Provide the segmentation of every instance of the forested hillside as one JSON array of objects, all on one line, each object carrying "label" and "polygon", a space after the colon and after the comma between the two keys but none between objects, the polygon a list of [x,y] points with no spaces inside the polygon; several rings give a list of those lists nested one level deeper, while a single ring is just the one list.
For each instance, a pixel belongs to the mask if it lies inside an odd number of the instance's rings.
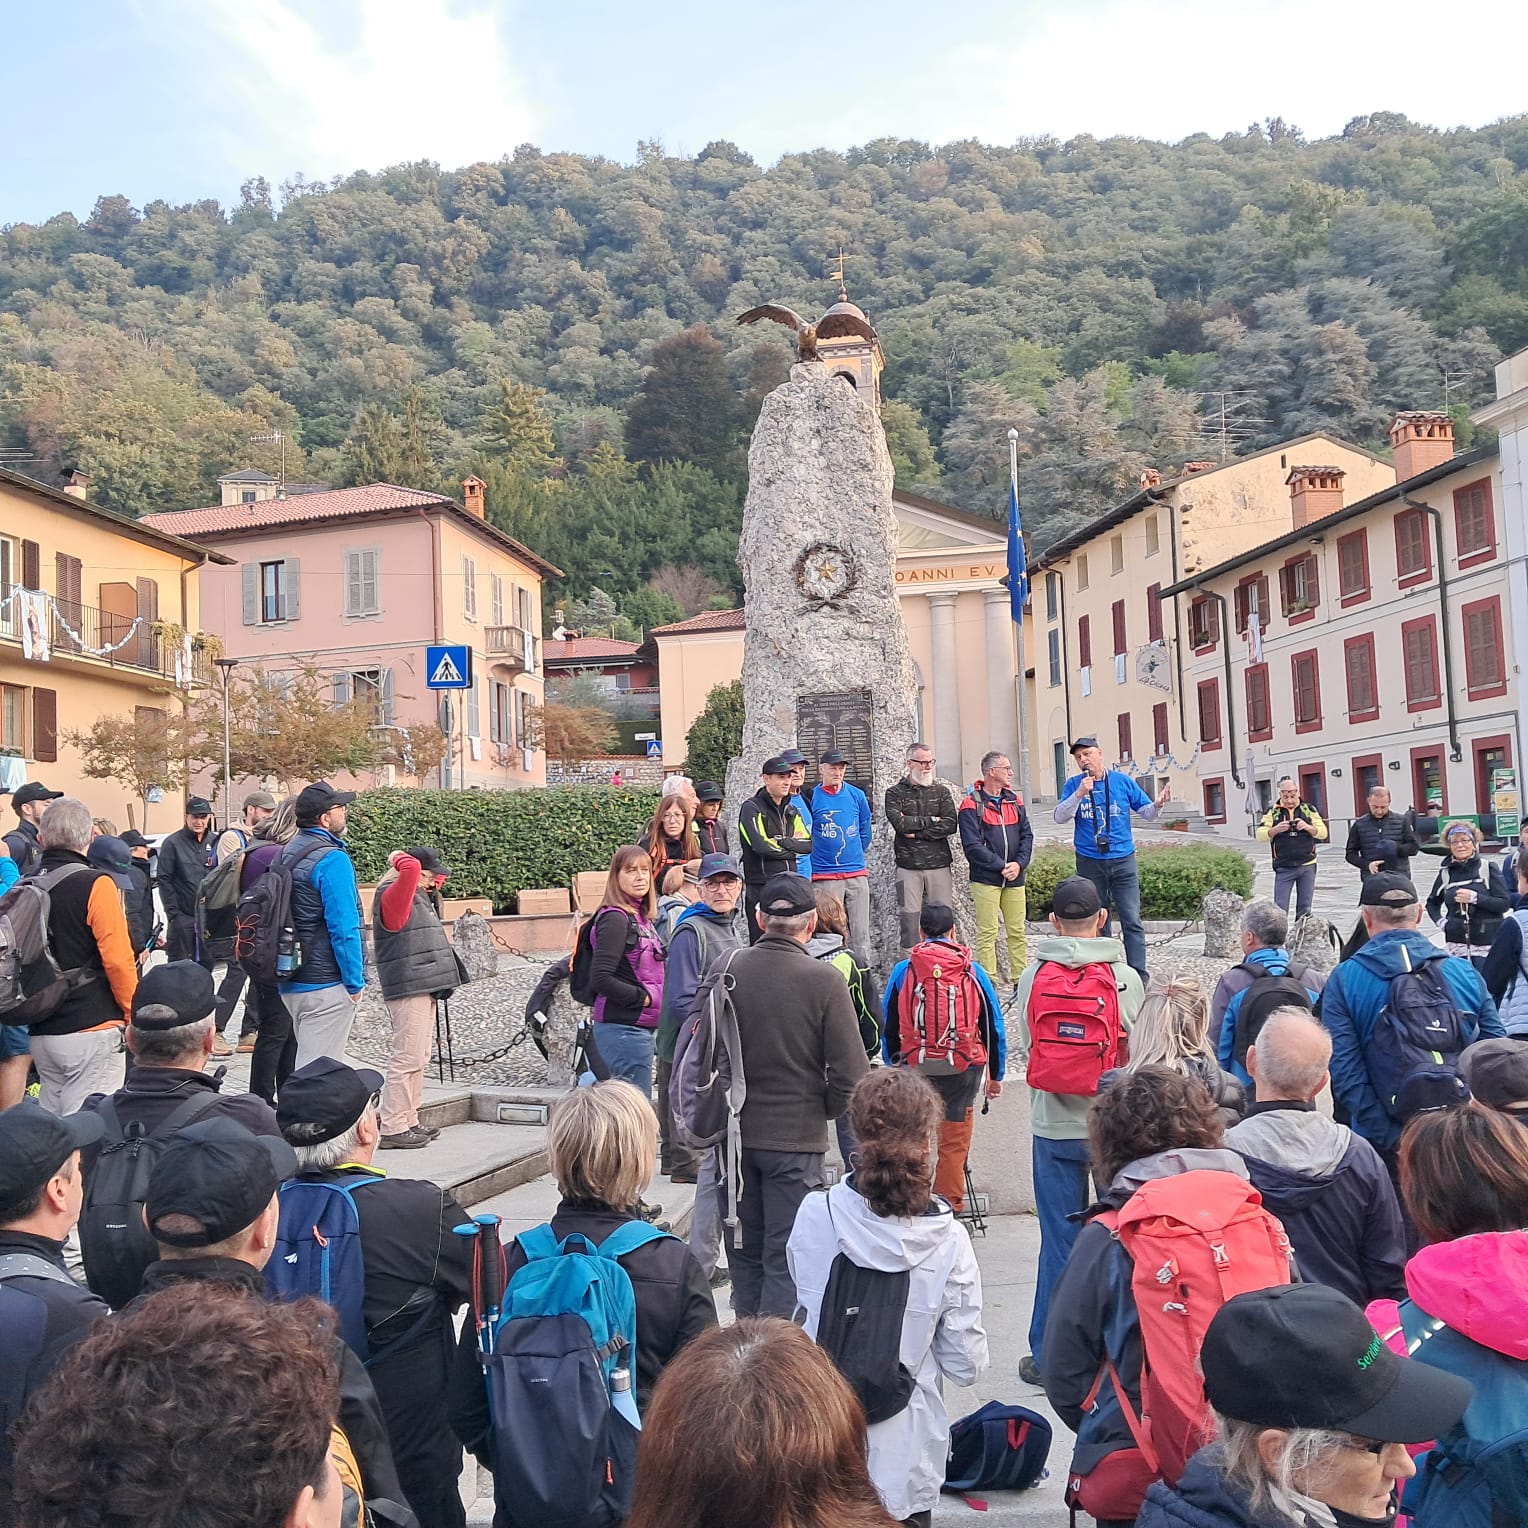
[{"label": "forested hillside", "polygon": [[[0,234],[0,446],[27,471],[64,459],[94,473],[96,499],[130,514],[209,501],[220,470],[278,464],[278,446],[251,437],[285,433],[288,478],[445,484],[478,470],[495,518],[569,570],[573,595],[600,584],[638,625],[733,595],[746,437],[761,397],[785,374],[785,332],[736,329],[732,316],[762,299],[816,313],[837,295],[826,271],[842,244],[851,294],[877,324],[888,358],[885,421],[901,483],[993,515],[1004,512],[1007,427],[1021,430],[1027,521],[1039,546],[1116,496],[1145,464],[1161,467],[1322,427],[1377,445],[1392,409],[1479,402],[1499,354],[1528,344],[1528,116],[1473,131],[1438,132],[1389,114],[1355,120],[1339,138],[1310,143],[1279,122],[1221,139],[1025,141],[1013,147],[880,141],[849,152],[792,154],[766,170],[725,141],[681,159],[644,144],[632,166],[521,147],[501,161],[448,172],[424,162],[326,184],[248,182],[239,205],[133,206],[105,195],[84,224],[67,214]],[[1214,419],[1223,389],[1232,423],[1222,438]]]}]

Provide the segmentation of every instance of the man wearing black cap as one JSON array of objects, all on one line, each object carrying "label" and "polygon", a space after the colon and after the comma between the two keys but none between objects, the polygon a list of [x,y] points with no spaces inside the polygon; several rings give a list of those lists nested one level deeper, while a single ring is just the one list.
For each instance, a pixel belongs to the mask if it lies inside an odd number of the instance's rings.
[{"label": "man wearing black cap", "polygon": [[211,1075],[206,1069],[213,1050],[215,995],[212,975],[197,962],[185,960],[157,966],[146,972],[135,991],[126,1040],[135,1062],[122,1088],[110,1095],[97,1094],[86,1101],[82,1109],[101,1118],[103,1143],[85,1157],[85,1208],[79,1232],[87,1282],[102,1298],[119,1307],[136,1295],[144,1271],[153,1260],[153,1244],[140,1232],[141,1201],[123,1214],[137,1171],[136,1157],[123,1150],[129,1140],[143,1140],[136,1153],[158,1153],[178,1128],[204,1116],[232,1118],[256,1134],[278,1136],[275,1114],[261,1099],[249,1093],[221,1094],[224,1068]]},{"label": "man wearing black cap", "polygon": [[342,1058],[365,982],[361,909],[356,875],[343,838],[355,792],[338,791],[322,780],[306,786],[297,798],[295,809],[298,831],[278,857],[292,877],[291,912],[297,947],[296,967],[277,983],[282,1000],[292,1019],[297,1048],[295,1062],[298,1068],[321,1054]]},{"label": "man wearing black cap", "polygon": [[[783,750],[781,757],[790,768],[791,805],[799,812],[809,837],[813,830],[813,817],[804,793],[808,758],[799,748],[791,747]],[[807,879],[812,879],[811,853],[798,855],[795,866],[796,873]]]},{"label": "man wearing black cap", "polygon": [[[293,1149],[283,1139],[255,1135],[231,1119],[209,1118],[188,1125],[171,1141],[151,1170],[144,1210],[148,1226],[158,1245],[159,1259],[144,1274],[143,1296],[190,1282],[224,1287],[230,1299],[267,1297],[264,1269],[276,1246],[278,1222],[277,1189],[299,1166]],[[381,1411],[374,1388],[362,1363],[338,1337],[334,1338],[342,1372],[339,1420],[359,1467],[368,1499],[403,1500]]]},{"label": "man wearing black cap", "polygon": [[1477,1103],[1508,1115],[1524,1125],[1528,1125],[1528,1044],[1522,1036],[1510,1036],[1477,1041],[1463,1052],[1460,1059],[1460,1071]]},{"label": "man wearing black cap", "polygon": [[1111,907],[1119,920],[1127,959],[1144,981],[1146,977],[1145,938],[1140,913],[1140,892],[1131,818],[1132,812],[1149,822],[1157,819],[1161,807],[1171,795],[1167,784],[1153,801],[1132,778],[1120,771],[1106,768],[1096,737],[1076,738],[1070,748],[1080,772],[1066,782],[1052,816],[1057,823],[1073,822],[1077,872],[1093,882],[1105,907]]},{"label": "man wearing black cap", "polygon": [[[1322,993],[1321,1018],[1332,1039],[1331,1075],[1334,1098],[1347,1110],[1350,1127],[1379,1150],[1393,1168],[1404,1119],[1397,1101],[1405,1076],[1398,1069],[1405,1061],[1455,1063],[1463,1047],[1478,1039],[1502,1036],[1504,1029],[1483,980],[1470,961],[1445,954],[1417,929],[1422,909],[1415,886],[1406,874],[1382,871],[1366,879],[1361,894],[1362,919],[1369,941],[1331,972]],[[1394,1016],[1397,995],[1405,997],[1404,1008],[1437,992],[1428,1021],[1456,1030],[1456,1045],[1407,1040]],[[1375,1042],[1382,1013],[1386,1030],[1378,1046]]]},{"label": "man wearing black cap", "polygon": [[770,877],[794,870],[799,857],[812,855],[811,825],[792,798],[792,766],[784,754],[766,759],[761,770],[763,785],[741,807],[738,824],[744,882],[744,908],[750,944],[760,939],[760,930],[755,915],[761,890]]},{"label": "man wearing black cap", "polygon": [[169,922],[167,952],[170,960],[199,959],[211,969],[213,962],[209,953],[197,949],[196,926],[197,891],[213,863],[214,844],[211,835],[212,807],[206,799],[194,796],[187,803],[183,827],[167,836],[160,845],[158,874],[161,899]]},{"label": "man wearing black cap", "polygon": [[810,808],[812,841],[811,877],[814,882],[825,882],[843,901],[850,928],[850,948],[865,961],[873,960],[875,953],[871,939],[869,882],[866,855],[872,840],[872,813],[865,793],[846,779],[848,758],[842,751],[830,749],[819,758],[820,783],[813,791]]},{"label": "man wearing black cap", "polygon": [[82,1198],[80,1151],[99,1140],[102,1123],[92,1115],[57,1117],[28,1100],[0,1114],[0,1522],[8,1522],[11,1493],[11,1428],[69,1348],[84,1337],[97,1320],[110,1314],[106,1305],[71,1279],[64,1262],[64,1245],[80,1214]]},{"label": "man wearing black cap", "polygon": [[19,819],[17,827],[4,835],[5,844],[22,878],[36,874],[42,857],[42,849],[39,840],[38,823],[48,803],[64,796],[63,792],[49,789],[39,782],[30,781],[23,784],[12,793],[12,805]]},{"label": "man wearing black cap", "polygon": [[763,935],[753,947],[725,957],[734,983],[733,996],[748,1094],[741,1115],[740,1232],[729,1254],[737,1315],[792,1315],[796,1301],[785,1249],[798,1207],[809,1191],[822,1186],[828,1121],[844,1113],[855,1084],[868,1066],[847,984],[839,970],[813,959],[804,948],[816,928],[816,900],[810,882],[788,872],[774,876],[761,888],[756,915]]},{"label": "man wearing black cap", "polygon": [[728,854],[730,850],[726,827],[721,817],[724,795],[722,787],[712,781],[700,781],[694,786],[697,804],[694,825],[703,854]]},{"label": "man wearing black cap", "polygon": [[[277,1112],[283,1135],[296,1151],[299,1172],[279,1194],[278,1238],[283,1248],[309,1236],[329,1192],[317,1185],[344,1185],[352,1193],[364,1263],[360,1313],[369,1357],[368,1371],[386,1420],[394,1459],[407,1500],[424,1528],[460,1528],[465,1521],[457,1487],[462,1448],[449,1427],[446,1390],[455,1339],[452,1317],[471,1295],[470,1242],[452,1232],[469,1218],[454,1198],[430,1181],[388,1177],[371,1165],[380,1136],[375,1097],[383,1079],[374,1071],[355,1069],[323,1056],[292,1074],[281,1093]],[[276,1273],[270,1280],[279,1294],[319,1293],[295,1288]]]},{"label": "man wearing black cap", "polygon": [[435,1133],[420,1125],[419,1112],[438,999],[449,996],[461,982],[461,967],[442,922],[441,890],[450,872],[432,847],[422,845],[406,851],[395,851],[377,888],[373,905],[372,928],[377,974],[392,1022],[393,1034],[381,1107],[382,1149],[414,1149],[427,1145]]}]

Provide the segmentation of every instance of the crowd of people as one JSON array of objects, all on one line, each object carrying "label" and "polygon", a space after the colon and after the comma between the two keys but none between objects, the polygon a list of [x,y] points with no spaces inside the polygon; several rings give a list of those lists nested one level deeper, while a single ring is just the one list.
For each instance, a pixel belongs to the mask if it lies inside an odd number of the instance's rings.
[{"label": "crowd of people", "polygon": [[[1496,865],[1469,824],[1447,826],[1431,891],[1412,881],[1418,826],[1377,790],[1348,838],[1361,914],[1342,961],[1324,973],[1290,953],[1289,904],[1308,914],[1325,823],[1288,780],[1256,830],[1272,856],[1276,894],[1243,910],[1240,959],[1214,986],[1148,967],[1131,817],[1152,821],[1162,805],[1082,737],[1053,818],[1073,831],[1077,871],[1054,888],[1045,935],[1030,940],[1025,880],[1036,838],[1006,757],[993,751],[958,803],[921,742],[882,802],[895,865],[895,928],[877,949],[871,862],[874,812],[840,754],[778,753],[737,815],[735,857],[716,784],[674,782],[639,840],[612,856],[602,899],[561,972],[589,1011],[579,1084],[551,1108],[546,1148],[561,1202],[546,1224],[511,1236],[429,1180],[388,1177],[376,1154],[430,1144],[420,1110],[436,1002],[466,979],[441,917],[448,867],[428,844],[393,853],[367,916],[344,840],[351,794],[317,781],[283,803],[257,791],[222,833],[199,798],[157,852],[59,793],[24,785],[0,863],[0,925],[21,957],[1,966],[0,1260],[0,1525],[461,1525],[464,1450],[490,1472],[502,1528],[740,1524],[763,1513],[784,1528],[928,1523],[945,1482],[950,1432],[944,1385],[971,1385],[992,1361],[967,1214],[975,1114],[1022,1070],[1040,1243],[1027,1353],[1014,1355],[1014,1385],[1039,1386],[1076,1439],[1065,1472],[1067,1504],[1107,1527],[1352,1528],[1408,1516],[1420,1528],[1528,1521],[1528,949],[1528,837]],[[344,1059],[368,968],[381,987],[394,1037],[385,1073]],[[658,1174],[697,1189],[687,1242],[647,1197]],[[230,1037],[252,1056],[249,1093],[221,1090]],[[969,872],[970,944],[961,937],[952,842]]]}]

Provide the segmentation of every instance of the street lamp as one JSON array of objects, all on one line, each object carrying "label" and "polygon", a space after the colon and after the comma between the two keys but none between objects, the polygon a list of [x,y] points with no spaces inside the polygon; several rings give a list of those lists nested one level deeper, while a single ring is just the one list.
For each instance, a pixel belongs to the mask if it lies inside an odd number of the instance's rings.
[{"label": "street lamp", "polygon": [[223,749],[223,819],[225,827],[231,822],[231,795],[230,690],[231,675],[239,660],[223,657],[213,659],[222,674]]}]

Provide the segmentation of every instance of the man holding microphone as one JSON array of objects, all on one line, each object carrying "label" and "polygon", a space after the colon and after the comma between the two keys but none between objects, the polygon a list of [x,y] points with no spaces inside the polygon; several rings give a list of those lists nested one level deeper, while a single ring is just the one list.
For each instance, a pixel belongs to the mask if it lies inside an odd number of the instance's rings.
[{"label": "man holding microphone", "polygon": [[1133,779],[1117,770],[1106,769],[1097,739],[1090,736],[1074,739],[1070,751],[1081,772],[1067,780],[1052,816],[1057,823],[1073,822],[1077,873],[1093,883],[1106,910],[1110,908],[1119,921],[1128,964],[1146,981],[1145,939],[1140,913],[1140,894],[1131,813],[1153,822],[1170,795],[1170,784],[1164,786],[1154,802]]}]

